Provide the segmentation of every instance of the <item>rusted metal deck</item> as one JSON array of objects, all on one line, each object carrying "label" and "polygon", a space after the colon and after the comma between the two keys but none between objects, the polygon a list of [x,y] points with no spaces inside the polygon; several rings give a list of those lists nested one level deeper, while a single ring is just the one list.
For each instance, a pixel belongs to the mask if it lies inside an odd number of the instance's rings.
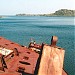
[{"label": "rusted metal deck", "polygon": [[[44,45],[35,44],[31,45],[30,43],[29,47],[23,46],[13,42],[2,37],[0,37],[0,75],[58,75],[56,74],[61,75],[67,75],[67,74],[63,69],[63,68],[64,52],[66,51],[62,50],[62,48],[57,47],[56,44],[57,39],[56,37],[54,38],[53,36],[51,43],[51,45],[46,45],[42,46]],[[54,67],[51,66],[53,66],[50,61],[51,61],[53,57],[55,57],[55,61],[53,61]],[[59,57],[57,57],[61,59],[59,60],[57,60],[56,53],[57,53]],[[40,58],[40,60],[41,60],[39,64],[38,63],[38,59]],[[38,68],[37,69],[37,65],[40,65]],[[56,70],[57,74],[54,73]],[[36,52],[39,51],[39,54]],[[37,73],[36,70],[39,70]],[[48,65],[50,65],[49,67],[48,69]],[[49,71],[48,72],[48,73],[45,72]],[[42,50],[42,55],[41,53]],[[52,54],[53,52],[53,56]],[[55,49],[56,48],[58,49]],[[41,59],[40,57],[41,56]]]},{"label": "rusted metal deck", "polygon": [[[0,37],[0,48],[5,48],[13,51],[13,52],[9,54],[4,56],[4,59],[6,63],[7,67],[6,69],[4,66],[0,66],[1,67],[5,68],[3,69],[5,70],[0,70],[0,75],[19,75],[20,73],[20,71],[22,71],[26,73],[33,74],[34,74],[35,67],[37,62],[37,60],[39,56],[39,54],[34,51],[31,50],[24,46],[22,46],[18,44],[8,40],[2,37]],[[17,51],[16,51],[13,49],[17,49],[19,54],[20,55],[17,55]]]}]

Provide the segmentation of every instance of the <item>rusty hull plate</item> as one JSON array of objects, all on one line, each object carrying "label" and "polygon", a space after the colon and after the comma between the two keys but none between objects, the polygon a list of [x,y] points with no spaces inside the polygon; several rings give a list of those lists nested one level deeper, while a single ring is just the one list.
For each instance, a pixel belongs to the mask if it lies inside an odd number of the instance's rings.
[{"label": "rusty hull plate", "polygon": [[21,70],[25,72],[25,73],[34,74],[35,67],[37,62],[37,60],[39,56],[39,54],[31,50],[24,46],[22,46],[18,44],[8,40],[2,37],[0,37],[0,47],[3,48],[9,49],[13,51],[14,48],[17,48],[19,53],[19,56],[14,56],[16,55],[12,56],[13,53],[9,54],[10,55],[5,56],[5,61],[7,65],[7,69],[5,68],[4,67],[5,72],[0,70],[0,75],[21,75],[21,73],[17,71]]}]

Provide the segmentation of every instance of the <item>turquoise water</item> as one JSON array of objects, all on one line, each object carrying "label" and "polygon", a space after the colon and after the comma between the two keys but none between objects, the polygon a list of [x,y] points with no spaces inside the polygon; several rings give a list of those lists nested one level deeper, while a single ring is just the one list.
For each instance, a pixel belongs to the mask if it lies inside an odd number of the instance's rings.
[{"label": "turquoise water", "polygon": [[51,36],[55,35],[58,36],[59,40],[58,39],[57,45],[65,49],[66,53],[65,52],[64,68],[68,73],[68,75],[74,75],[74,67],[75,69],[74,62],[75,62],[74,57],[74,42],[75,44],[74,35],[74,30],[75,26],[74,21],[74,17],[52,17],[36,16],[23,16],[25,17],[21,16],[20,17],[18,16],[9,16],[7,17],[1,18],[0,21],[0,36],[2,36],[8,39],[18,43],[22,45],[24,45],[28,46],[29,42],[30,42],[30,38],[34,38],[32,39],[34,40],[38,43],[42,43],[43,42],[49,44],[50,44]]}]

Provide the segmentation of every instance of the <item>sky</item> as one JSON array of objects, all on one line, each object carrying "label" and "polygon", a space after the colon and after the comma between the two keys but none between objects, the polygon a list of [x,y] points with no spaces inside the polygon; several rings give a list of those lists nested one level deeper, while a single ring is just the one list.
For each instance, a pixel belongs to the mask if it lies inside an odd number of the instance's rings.
[{"label": "sky", "polygon": [[74,7],[75,3],[75,0],[0,0],[0,15],[10,15],[21,14],[19,13],[24,14],[22,13],[27,14],[45,14],[54,13],[56,11],[60,9],[70,9],[75,10],[75,5]]}]

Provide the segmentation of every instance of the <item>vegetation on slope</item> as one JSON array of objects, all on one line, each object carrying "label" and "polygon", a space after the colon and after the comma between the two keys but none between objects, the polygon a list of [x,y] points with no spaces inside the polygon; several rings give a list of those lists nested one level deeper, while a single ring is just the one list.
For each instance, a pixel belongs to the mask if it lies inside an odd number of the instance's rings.
[{"label": "vegetation on slope", "polygon": [[75,16],[75,10],[62,9],[61,9],[57,11],[54,12],[56,13],[46,14],[16,14],[16,16]]},{"label": "vegetation on slope", "polygon": [[57,11],[52,15],[61,16],[75,16],[75,10],[62,9]]}]

